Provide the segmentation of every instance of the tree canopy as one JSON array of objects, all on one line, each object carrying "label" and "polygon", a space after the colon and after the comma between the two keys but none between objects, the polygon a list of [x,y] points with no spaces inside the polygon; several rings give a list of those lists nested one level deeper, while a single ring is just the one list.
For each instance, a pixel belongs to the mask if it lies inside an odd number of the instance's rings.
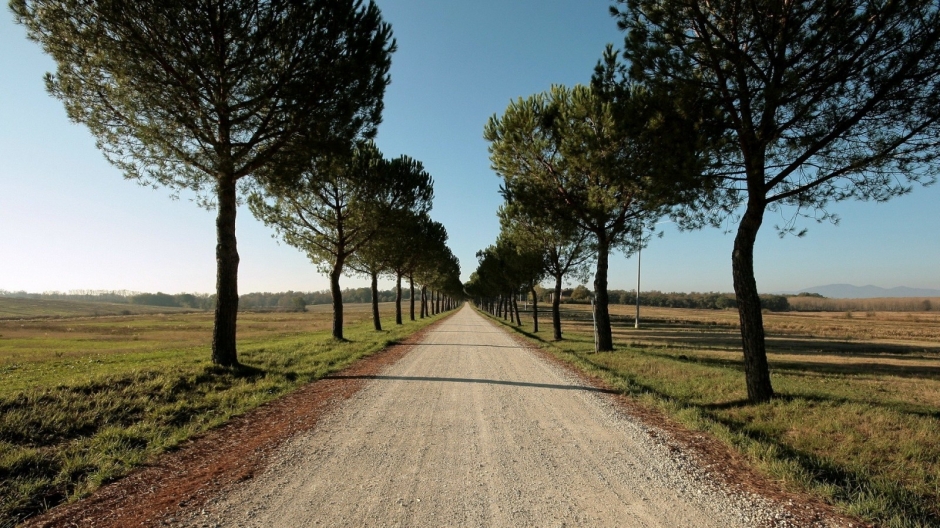
[{"label": "tree canopy", "polygon": [[237,270],[239,261],[235,233],[237,183],[244,178],[290,180],[297,174],[288,168],[315,152],[342,149],[355,138],[372,137],[379,122],[394,42],[376,4],[359,0],[309,0],[293,2],[230,0],[225,2],[174,0],[162,2],[101,0],[82,2],[71,0],[11,0],[14,17],[56,62],[57,71],[46,76],[48,91],[63,102],[71,120],[87,125],[107,159],[132,180],[201,192],[206,205],[217,206],[217,299],[212,358],[218,365],[236,365]]},{"label": "tree canopy", "polygon": [[664,134],[656,99],[638,85],[615,93],[602,91],[603,83],[591,87],[579,85],[572,88],[553,86],[550,91],[512,102],[501,117],[493,116],[485,127],[484,136],[489,142],[492,167],[504,180],[503,191],[506,201],[537,217],[546,215],[589,233],[597,255],[594,287],[597,297],[598,349],[612,351],[613,345],[607,303],[607,271],[610,252],[618,248],[629,254],[642,244],[644,234],[678,197],[683,186],[678,184],[687,174],[674,160],[684,161],[683,144]]},{"label": "tree canopy", "polygon": [[717,0],[706,4],[693,0],[619,0],[612,11],[626,35],[625,53],[633,79],[672,93],[691,94],[717,110],[710,122],[728,140],[712,151],[702,177],[724,190],[719,201],[701,201],[677,215],[687,227],[720,221],[743,204],[731,259],[743,340],[749,399],[761,402],[773,396],[765,350],[763,324],[753,262],[754,243],[766,211],[789,211],[789,220],[777,226],[781,233],[805,233],[795,225],[800,216],[836,220],[828,205],[848,198],[882,201],[909,191],[913,182],[931,182],[938,167],[940,148],[940,8],[935,0],[801,0],[789,2]]},{"label": "tree canopy", "polygon": [[[567,277],[582,282],[586,280],[590,272],[589,267],[595,251],[590,242],[589,233],[575,224],[522,208],[514,204],[506,204],[498,210],[501,228],[501,237],[506,237],[522,251],[541,254],[540,274],[554,278],[555,283],[552,298],[552,312],[553,336],[555,340],[562,340],[560,309],[562,284]],[[531,284],[529,289],[533,296],[533,303],[537,303],[536,284]],[[533,308],[534,330],[538,332],[537,315],[537,308]]]},{"label": "tree canopy", "polygon": [[340,340],[343,336],[342,292],[339,283],[348,259],[372,240],[390,218],[407,212],[426,213],[430,206],[433,193],[431,177],[416,160],[403,156],[390,161],[384,159],[380,151],[370,142],[362,142],[345,156],[330,155],[314,158],[303,172],[299,185],[270,185],[263,192],[255,192],[249,199],[249,207],[264,223],[272,227],[286,243],[303,251],[325,273],[329,274],[334,300],[333,336]]}]

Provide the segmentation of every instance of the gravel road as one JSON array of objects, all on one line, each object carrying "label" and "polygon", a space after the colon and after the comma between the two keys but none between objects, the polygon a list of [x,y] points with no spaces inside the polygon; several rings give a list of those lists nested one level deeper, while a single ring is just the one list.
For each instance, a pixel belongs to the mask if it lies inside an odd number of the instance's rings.
[{"label": "gravel road", "polygon": [[186,522],[191,526],[343,526],[536,526],[726,527],[788,524],[781,510],[762,499],[724,490],[687,456],[657,441],[644,426],[619,412],[598,389],[587,387],[519,345],[511,336],[467,306],[431,331],[413,350],[311,429],[284,444],[266,471],[234,487],[224,496],[211,500],[205,510]]}]

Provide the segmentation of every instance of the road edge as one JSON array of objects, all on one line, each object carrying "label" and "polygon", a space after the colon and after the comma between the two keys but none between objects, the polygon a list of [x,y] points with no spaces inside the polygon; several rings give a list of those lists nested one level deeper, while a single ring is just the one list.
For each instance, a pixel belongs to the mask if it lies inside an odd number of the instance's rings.
[{"label": "road edge", "polygon": [[60,505],[23,522],[21,528],[122,528],[130,526],[154,526],[169,523],[176,519],[196,516],[208,501],[230,486],[249,479],[266,468],[277,448],[295,436],[316,427],[320,419],[364,387],[370,381],[365,377],[377,374],[403,358],[430,331],[455,314],[458,310],[453,310],[436,321],[416,331],[401,341],[358,360],[342,370],[310,383],[188,440],[176,449],[162,453],[154,460],[116,481],[101,487],[89,496],[76,502]]},{"label": "road edge", "polygon": [[797,526],[816,527],[845,526],[855,528],[875,528],[872,524],[839,511],[832,505],[810,494],[784,489],[779,482],[773,480],[762,474],[747,460],[746,456],[706,432],[690,429],[658,409],[647,406],[619,390],[600,377],[580,369],[577,365],[565,360],[542,347],[526,329],[492,315],[473,306],[474,310],[497,327],[501,328],[521,346],[543,360],[567,373],[584,384],[604,390],[596,396],[605,399],[621,412],[646,426],[654,440],[661,442],[671,450],[680,451],[696,459],[708,474],[724,485],[741,493],[758,495],[780,506],[788,515],[787,521]]}]

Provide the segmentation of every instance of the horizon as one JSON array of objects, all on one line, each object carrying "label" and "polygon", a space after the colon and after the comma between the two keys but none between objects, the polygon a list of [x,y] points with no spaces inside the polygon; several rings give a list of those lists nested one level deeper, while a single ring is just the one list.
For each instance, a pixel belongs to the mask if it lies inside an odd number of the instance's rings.
[{"label": "horizon", "polygon": [[[801,294],[813,294],[832,299],[902,298],[928,298],[940,296],[940,289],[920,288],[901,286],[886,288],[870,285],[859,286],[846,283],[812,286],[796,290],[762,292],[763,295],[797,296]],[[0,297],[16,298],[18,294],[30,295],[95,296],[115,295],[127,297],[150,294],[179,295],[191,295],[205,297],[211,297],[215,292],[182,291],[174,292],[158,290],[152,291],[111,290],[107,289],[90,290],[86,289],[33,291],[19,290],[8,290],[0,288]],[[929,295],[911,295],[864,297],[841,297],[821,294],[813,290],[834,288],[835,287],[845,287],[861,290],[872,288],[888,292],[896,290],[927,291]],[[316,290],[249,291],[238,295],[299,293],[302,294],[320,294],[329,293],[329,288]],[[713,294],[734,295],[734,291],[671,291],[651,289],[649,290],[641,289],[641,292],[657,292],[665,294]],[[569,291],[582,286],[593,292],[589,284],[570,283],[565,285],[563,291]],[[358,291],[368,289],[368,285],[343,287],[343,291]],[[636,287],[631,288],[609,288],[609,291],[636,292]],[[379,291],[383,293],[394,291],[394,284],[390,287],[380,287]],[[402,286],[403,294],[409,291],[408,286]],[[546,289],[544,284],[538,284]]]}]

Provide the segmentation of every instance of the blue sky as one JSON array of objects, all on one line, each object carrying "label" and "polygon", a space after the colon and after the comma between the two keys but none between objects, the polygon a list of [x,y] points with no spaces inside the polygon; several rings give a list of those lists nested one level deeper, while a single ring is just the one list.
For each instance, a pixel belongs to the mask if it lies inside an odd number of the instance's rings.
[{"label": "blue sky", "polygon": [[[214,213],[199,208],[185,196],[171,201],[168,189],[152,190],[125,179],[105,161],[85,128],[68,122],[62,104],[46,95],[41,76],[54,67],[5,10],[0,16],[0,289],[36,291],[84,289],[125,289],[138,291],[205,292],[214,291]],[[385,17],[392,25],[400,50],[394,55],[384,117],[377,142],[387,157],[407,154],[423,161],[436,182],[433,217],[445,225],[466,279],[476,266],[475,252],[493,242],[498,232],[499,178],[491,171],[482,129],[489,116],[503,112],[510,100],[548,89],[553,84],[586,83],[606,43],[623,41],[603,0],[479,0],[472,2],[429,0],[378,0]],[[793,290],[830,283],[940,288],[940,186],[930,186],[885,204],[843,202],[832,207],[842,218],[841,226],[811,223],[807,237],[779,239],[770,226],[783,221],[769,213],[756,247],[756,275],[761,291]],[[643,288],[670,291],[731,291],[731,236],[715,229],[680,234],[664,223],[665,236],[643,251]],[[242,208],[238,221],[241,292],[327,289],[329,283],[299,251],[271,239],[271,232]],[[636,259],[617,255],[611,261],[610,287],[629,289],[636,285]],[[363,279],[348,278],[343,286],[365,286]]]}]

